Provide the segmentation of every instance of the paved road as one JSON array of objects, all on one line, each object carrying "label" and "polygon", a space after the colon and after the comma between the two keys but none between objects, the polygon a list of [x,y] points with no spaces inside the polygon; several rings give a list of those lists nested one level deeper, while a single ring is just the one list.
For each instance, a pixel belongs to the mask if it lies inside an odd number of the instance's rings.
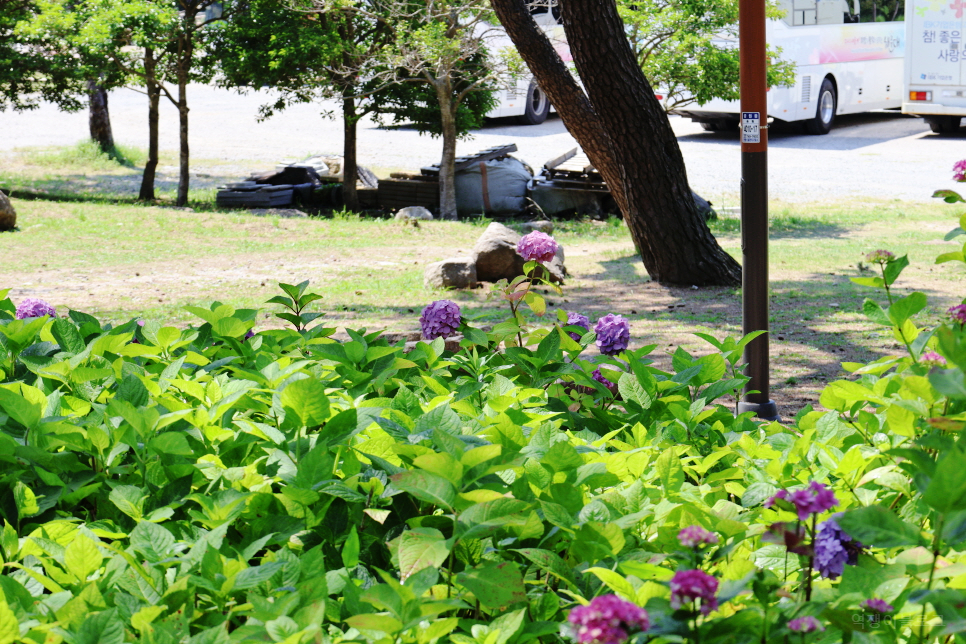
[{"label": "paved road", "polygon": [[[836,199],[848,196],[928,201],[933,189],[956,186],[950,181],[952,164],[966,155],[966,127],[960,135],[933,135],[921,120],[889,112],[840,117],[831,135],[805,136],[795,126],[781,124],[770,131],[770,196],[792,202]],[[336,110],[336,103],[296,106],[264,122],[256,121],[257,107],[271,99],[267,90],[244,95],[205,86],[190,87],[191,123],[191,149],[193,157],[238,165],[239,174],[286,159],[296,159],[317,153],[340,153],[342,146],[341,122],[322,117],[323,110]],[[737,205],[740,177],[740,152],[737,133],[709,133],[684,118],[671,118],[684,154],[693,188],[716,201],[717,206]],[[359,162],[379,170],[415,170],[438,160],[441,142],[409,128],[383,129],[370,120],[364,120],[359,131]],[[537,126],[519,126],[505,119],[490,122],[469,140],[459,142],[458,153],[462,154],[513,141],[519,148],[518,156],[536,167],[576,145],[558,117]],[[0,112],[0,144],[5,148],[71,144],[87,137],[86,113],[65,114],[48,105],[27,113]],[[146,148],[146,98],[130,89],[112,92],[110,103],[115,138],[119,143]],[[177,150],[177,116],[174,107],[164,101],[162,107],[161,148]]]}]

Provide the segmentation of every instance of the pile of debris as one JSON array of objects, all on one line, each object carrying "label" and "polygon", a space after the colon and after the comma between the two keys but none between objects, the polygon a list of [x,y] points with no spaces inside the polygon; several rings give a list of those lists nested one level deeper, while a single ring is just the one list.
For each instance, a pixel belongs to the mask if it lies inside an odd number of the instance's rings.
[{"label": "pile of debris", "polygon": [[[479,282],[496,282],[502,279],[510,280],[523,274],[524,260],[517,251],[517,245],[521,238],[521,234],[500,223],[495,222],[490,224],[477,241],[470,257],[454,257],[431,264],[425,269],[424,282],[429,288],[476,288]],[[548,273],[544,277],[555,283],[561,283],[568,274],[564,262],[564,248],[559,244],[555,257],[546,267]],[[536,229],[549,234],[553,231],[552,221],[528,222],[521,227],[526,233]]]}]

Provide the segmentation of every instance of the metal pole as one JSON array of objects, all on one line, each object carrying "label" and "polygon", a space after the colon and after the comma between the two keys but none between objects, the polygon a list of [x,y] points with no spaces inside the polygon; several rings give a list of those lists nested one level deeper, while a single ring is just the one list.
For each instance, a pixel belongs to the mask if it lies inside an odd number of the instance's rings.
[{"label": "metal pole", "polygon": [[765,0],[739,0],[739,22],[742,174],[741,189],[743,276],[743,334],[761,330],[766,331],[745,348],[746,373],[751,379],[746,386],[744,400],[738,403],[738,412],[754,411],[759,418],[774,420],[778,418],[777,405],[769,398],[769,333],[768,233],[766,47],[765,26]]}]

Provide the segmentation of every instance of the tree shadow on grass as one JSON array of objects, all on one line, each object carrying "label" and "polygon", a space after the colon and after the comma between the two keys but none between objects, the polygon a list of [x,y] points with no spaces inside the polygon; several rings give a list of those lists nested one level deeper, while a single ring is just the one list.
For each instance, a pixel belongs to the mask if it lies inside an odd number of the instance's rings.
[{"label": "tree shadow on grass", "polygon": [[[72,174],[36,179],[26,179],[7,177],[3,189],[12,199],[84,203],[139,204],[138,195],[142,179],[141,172],[121,174]],[[201,191],[210,191],[236,178],[225,176],[192,176],[190,190],[196,195]],[[161,175],[155,179],[155,191],[160,201],[173,200],[177,190],[178,179]],[[206,205],[205,203],[192,203],[194,207]]]}]

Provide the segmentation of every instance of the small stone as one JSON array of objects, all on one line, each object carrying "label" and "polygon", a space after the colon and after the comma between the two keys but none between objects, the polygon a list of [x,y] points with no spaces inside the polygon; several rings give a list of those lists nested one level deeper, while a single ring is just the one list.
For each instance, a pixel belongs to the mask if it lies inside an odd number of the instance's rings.
[{"label": "small stone", "polygon": [[0,190],[0,231],[12,230],[16,227],[17,215],[15,209],[7,196]]},{"label": "small stone", "polygon": [[426,268],[424,274],[424,283],[427,288],[454,288],[458,289],[473,288],[477,287],[477,270],[476,263],[471,259],[456,257],[429,264]]},{"label": "small stone", "polygon": [[408,219],[415,220],[430,221],[435,219],[432,214],[427,208],[416,206],[403,208],[396,213],[395,220],[399,221]]}]

